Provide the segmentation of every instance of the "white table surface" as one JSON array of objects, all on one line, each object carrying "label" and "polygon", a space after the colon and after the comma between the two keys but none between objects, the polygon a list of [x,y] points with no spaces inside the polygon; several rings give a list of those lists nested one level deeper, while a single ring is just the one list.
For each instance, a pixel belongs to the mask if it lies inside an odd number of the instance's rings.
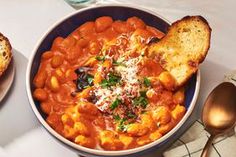
[{"label": "white table surface", "polygon": [[[143,6],[155,8],[159,14],[171,21],[174,21],[187,15],[203,15],[208,21],[212,28],[212,34],[211,47],[208,55],[205,61],[201,66],[202,80],[200,93],[198,101],[198,104],[202,104],[210,90],[223,79],[224,74],[232,70],[236,69],[236,30],[235,32],[236,24],[236,18],[235,13],[236,1],[234,0],[186,0],[118,0],[123,3],[132,3],[139,4]],[[62,0],[0,0],[0,31],[9,38],[14,49],[15,49],[27,58],[30,56],[31,52],[37,41],[46,30],[50,26],[64,16],[74,11],[75,10]],[[0,110],[0,115],[4,112],[4,116],[0,116],[1,125],[1,127],[6,127],[11,135],[11,139],[8,139],[8,136],[0,136],[0,146],[11,142],[11,140],[27,132],[32,129],[38,126],[34,123],[35,119],[24,123],[25,127],[24,132],[20,132],[9,127],[6,119],[11,118],[7,113],[6,115],[3,106]],[[28,117],[35,118],[30,110],[23,114],[28,114]]]}]

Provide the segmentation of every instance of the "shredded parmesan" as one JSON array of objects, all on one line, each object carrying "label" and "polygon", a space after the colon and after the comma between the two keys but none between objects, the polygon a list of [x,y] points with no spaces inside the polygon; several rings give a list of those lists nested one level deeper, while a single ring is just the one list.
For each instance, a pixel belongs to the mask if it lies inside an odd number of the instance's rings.
[{"label": "shredded parmesan", "polygon": [[140,54],[144,53],[145,49],[144,47],[140,47],[140,42],[137,42],[142,39],[137,39],[138,36],[135,34],[128,38],[127,35],[121,35],[117,38],[105,44],[102,49],[102,53],[105,57],[107,59],[113,60],[114,55],[110,55],[112,54],[112,47],[114,46],[118,47],[122,45],[122,42],[128,42],[127,46],[124,50],[123,48],[119,49],[118,48],[119,57],[116,61],[123,64],[116,66],[114,66],[111,71],[117,74],[121,77],[120,83],[115,86],[113,86],[110,88],[102,88],[100,85],[96,86],[94,91],[95,95],[98,100],[95,105],[102,111],[108,110],[111,104],[118,98],[124,102],[126,98],[130,100],[138,96],[141,89],[141,85],[137,74],[138,72],[138,65],[139,63],[142,59],[142,55],[139,55],[139,56],[135,58],[131,58],[130,55],[131,54],[135,51],[139,51]]},{"label": "shredded parmesan", "polygon": [[135,58],[133,58],[126,61],[123,61],[124,66],[119,66],[115,68],[116,71],[121,74],[121,80],[124,84],[123,89],[124,92],[127,92],[123,94],[125,94],[132,98],[136,97],[139,92],[140,85],[139,84],[138,75],[137,77],[138,69],[139,57]]},{"label": "shredded parmesan", "polygon": [[136,97],[140,94],[139,93],[141,86],[137,76],[138,70],[138,64],[141,58],[137,57],[138,58],[132,58],[124,61],[122,57],[117,60],[123,60],[122,65],[117,66],[113,69],[113,73],[114,72],[121,76],[121,78],[120,83],[115,86],[113,86],[110,88],[102,88],[100,85],[96,86],[94,91],[95,95],[98,99],[98,100],[95,105],[102,111],[108,110],[111,104],[118,98],[123,101],[127,98],[131,99]]}]

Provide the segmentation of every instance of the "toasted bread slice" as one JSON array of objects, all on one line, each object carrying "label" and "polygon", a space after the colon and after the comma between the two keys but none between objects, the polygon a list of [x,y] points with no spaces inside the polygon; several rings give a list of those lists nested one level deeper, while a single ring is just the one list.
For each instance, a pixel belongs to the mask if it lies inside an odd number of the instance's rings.
[{"label": "toasted bread slice", "polygon": [[12,48],[8,39],[0,33],[0,76],[2,75],[7,68],[10,63],[12,56],[12,51],[11,53]]},{"label": "toasted bread slice", "polygon": [[177,21],[172,24],[167,33],[160,41],[151,45],[148,50],[149,55],[157,58],[162,67],[166,70],[175,78],[176,82],[176,88],[183,85],[197,70],[199,65],[205,58],[207,54],[209,47],[210,47],[211,29],[207,21],[203,17],[199,16],[187,16],[182,19]]}]

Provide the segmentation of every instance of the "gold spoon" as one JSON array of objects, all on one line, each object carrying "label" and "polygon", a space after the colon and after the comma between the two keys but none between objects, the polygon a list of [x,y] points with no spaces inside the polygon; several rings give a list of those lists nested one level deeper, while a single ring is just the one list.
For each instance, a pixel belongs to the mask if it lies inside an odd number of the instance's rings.
[{"label": "gold spoon", "polygon": [[202,120],[205,126],[205,128],[211,135],[206,144],[201,155],[201,157],[208,157],[209,149],[215,137],[223,134],[230,130],[235,126],[236,120],[236,88],[233,84],[228,82],[224,82],[219,85],[211,92],[206,101],[203,109],[202,116]]}]

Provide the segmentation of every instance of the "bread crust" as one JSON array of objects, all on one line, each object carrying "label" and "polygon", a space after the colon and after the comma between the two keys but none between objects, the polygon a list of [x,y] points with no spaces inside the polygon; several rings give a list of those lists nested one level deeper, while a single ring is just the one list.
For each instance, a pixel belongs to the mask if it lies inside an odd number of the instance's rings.
[{"label": "bread crust", "polygon": [[[208,36],[209,38],[207,40],[207,47],[204,54],[200,59],[199,57],[199,64],[202,63],[205,59],[207,55],[210,48],[211,40],[211,34],[212,30],[207,20],[203,17],[199,15],[197,16],[186,16],[182,18],[183,19],[177,21],[173,23],[173,25],[177,25],[180,22],[184,20],[188,21],[189,20],[197,19],[201,21],[206,27],[207,31],[208,29],[209,36]],[[178,84],[176,88],[178,88],[182,86],[197,72],[198,68],[199,65],[197,65],[197,67],[195,71],[191,75],[187,76],[185,80],[180,84]]]},{"label": "bread crust", "polygon": [[[180,23],[182,21],[186,21],[196,19],[200,20],[206,27],[209,33],[208,44],[208,45],[205,55],[200,58],[199,63],[202,63],[205,59],[208,53],[209,48],[210,50],[211,39],[211,35],[212,29],[209,24],[207,20],[203,17],[201,15],[197,15],[195,16],[186,16],[181,19],[176,21],[173,23],[172,22],[172,26],[178,25],[178,23]],[[169,26],[168,31],[170,28]]]},{"label": "bread crust", "polygon": [[207,54],[210,47],[211,33],[212,30],[208,23],[206,19],[201,16],[187,16],[173,23],[169,28],[166,35],[158,42],[150,46],[149,51],[150,56],[155,57],[153,56],[158,56],[159,62],[164,69],[170,72],[172,76],[176,79],[176,85],[175,89],[180,87],[184,85],[191,77],[198,70],[199,64],[203,62]]},{"label": "bread crust", "polygon": [[1,77],[8,67],[10,63],[12,58],[12,54],[11,49],[12,51],[12,47],[7,37],[5,37],[1,32],[0,35],[0,77]]}]

